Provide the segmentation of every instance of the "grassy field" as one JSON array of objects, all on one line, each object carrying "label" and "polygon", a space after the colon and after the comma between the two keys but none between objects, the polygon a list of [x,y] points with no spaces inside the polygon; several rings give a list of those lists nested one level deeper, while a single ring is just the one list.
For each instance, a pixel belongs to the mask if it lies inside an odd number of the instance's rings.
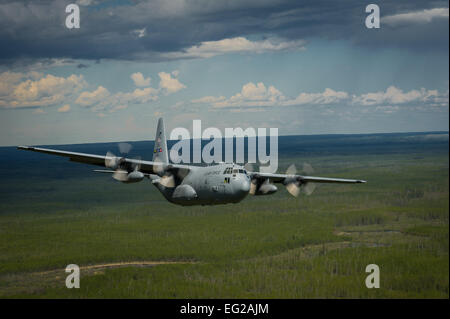
[{"label": "grassy field", "polygon": [[[44,179],[39,175],[30,174],[26,180],[19,176],[1,184],[0,225],[0,298],[86,298],[372,298],[449,298],[449,159],[446,150],[439,152],[415,151],[355,154],[305,154],[301,157],[287,156],[282,158],[279,171],[283,172],[289,164],[308,162],[314,166],[316,175],[367,179],[368,183],[363,185],[320,185],[312,196],[291,197],[284,188],[272,196],[247,197],[242,203],[208,207],[181,207],[168,203],[148,181],[132,185],[119,184],[104,175],[60,176]],[[65,266],[73,263],[81,267],[81,289],[65,288]],[[365,285],[365,266],[373,263],[380,267],[380,289],[367,289]],[[154,261],[160,264],[116,267],[100,266],[104,263]],[[100,265],[92,269],[83,269],[89,265]]]}]

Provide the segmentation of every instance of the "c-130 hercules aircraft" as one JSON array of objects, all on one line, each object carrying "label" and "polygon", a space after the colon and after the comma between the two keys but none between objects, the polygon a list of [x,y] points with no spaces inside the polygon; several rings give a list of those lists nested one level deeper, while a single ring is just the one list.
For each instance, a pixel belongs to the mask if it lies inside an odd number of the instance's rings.
[{"label": "c-130 hercules aircraft", "polygon": [[306,193],[312,192],[314,183],[366,183],[362,180],[331,178],[297,175],[295,166],[291,165],[285,174],[278,174],[248,171],[242,166],[232,163],[221,163],[210,166],[198,166],[169,163],[168,152],[163,119],[159,118],[154,146],[153,161],[148,161],[123,157],[117,157],[110,153],[105,156],[25,146],[18,146],[18,149],[44,153],[66,157],[72,161],[102,166],[110,169],[106,170],[94,170],[97,172],[108,173],[112,174],[113,178],[124,183],[140,182],[147,176],[168,201],[182,206],[201,205],[214,205],[241,202],[248,194],[257,195],[268,195],[276,192],[277,188],[273,183],[280,183],[285,185],[289,193],[297,197],[302,187]]}]

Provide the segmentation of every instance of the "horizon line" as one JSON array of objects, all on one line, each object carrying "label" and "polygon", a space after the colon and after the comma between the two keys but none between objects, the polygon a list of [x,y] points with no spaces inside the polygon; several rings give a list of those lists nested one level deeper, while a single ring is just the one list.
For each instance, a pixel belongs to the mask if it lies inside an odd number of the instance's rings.
[{"label": "horizon line", "polygon": [[[310,134],[296,134],[280,135],[277,137],[283,137],[306,136],[328,136],[347,135],[345,136],[354,135],[377,135],[400,134],[449,134],[449,131],[411,131],[407,132],[389,132],[367,133],[332,133]],[[155,141],[153,140],[142,139],[144,140],[127,140],[115,141],[93,142],[66,143],[54,144],[32,144],[34,145],[27,144],[27,146],[43,146],[41,145],[50,146],[56,146],[75,145],[98,144],[116,143],[127,142],[140,142]],[[15,144],[10,145],[0,145],[0,147],[16,147],[20,145]],[[167,139],[167,141],[181,141],[179,140],[171,140]],[[193,141],[193,138],[188,139]],[[266,137],[270,137],[268,134]],[[248,138],[246,135],[244,138]],[[223,139],[227,137],[222,137]]]}]

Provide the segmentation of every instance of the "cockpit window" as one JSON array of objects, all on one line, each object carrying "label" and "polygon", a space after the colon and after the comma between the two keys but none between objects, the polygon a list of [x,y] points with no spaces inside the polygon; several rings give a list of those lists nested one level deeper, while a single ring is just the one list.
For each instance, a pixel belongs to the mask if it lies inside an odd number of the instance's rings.
[{"label": "cockpit window", "polygon": [[226,168],[223,174],[231,174],[232,168]]},{"label": "cockpit window", "polygon": [[233,169],[233,174],[234,174],[238,173],[238,169]]}]

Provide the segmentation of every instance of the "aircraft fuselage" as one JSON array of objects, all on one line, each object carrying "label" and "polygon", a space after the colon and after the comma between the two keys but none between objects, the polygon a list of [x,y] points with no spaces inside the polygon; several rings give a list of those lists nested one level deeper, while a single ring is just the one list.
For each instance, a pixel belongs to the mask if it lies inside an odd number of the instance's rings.
[{"label": "aircraft fuselage", "polygon": [[211,205],[231,203],[238,203],[248,195],[250,187],[250,180],[243,167],[235,164],[220,164],[216,165],[203,167],[193,167],[187,176],[185,176],[181,183],[175,187],[166,187],[159,183],[154,184],[169,201],[173,203],[185,206],[190,205]]}]

